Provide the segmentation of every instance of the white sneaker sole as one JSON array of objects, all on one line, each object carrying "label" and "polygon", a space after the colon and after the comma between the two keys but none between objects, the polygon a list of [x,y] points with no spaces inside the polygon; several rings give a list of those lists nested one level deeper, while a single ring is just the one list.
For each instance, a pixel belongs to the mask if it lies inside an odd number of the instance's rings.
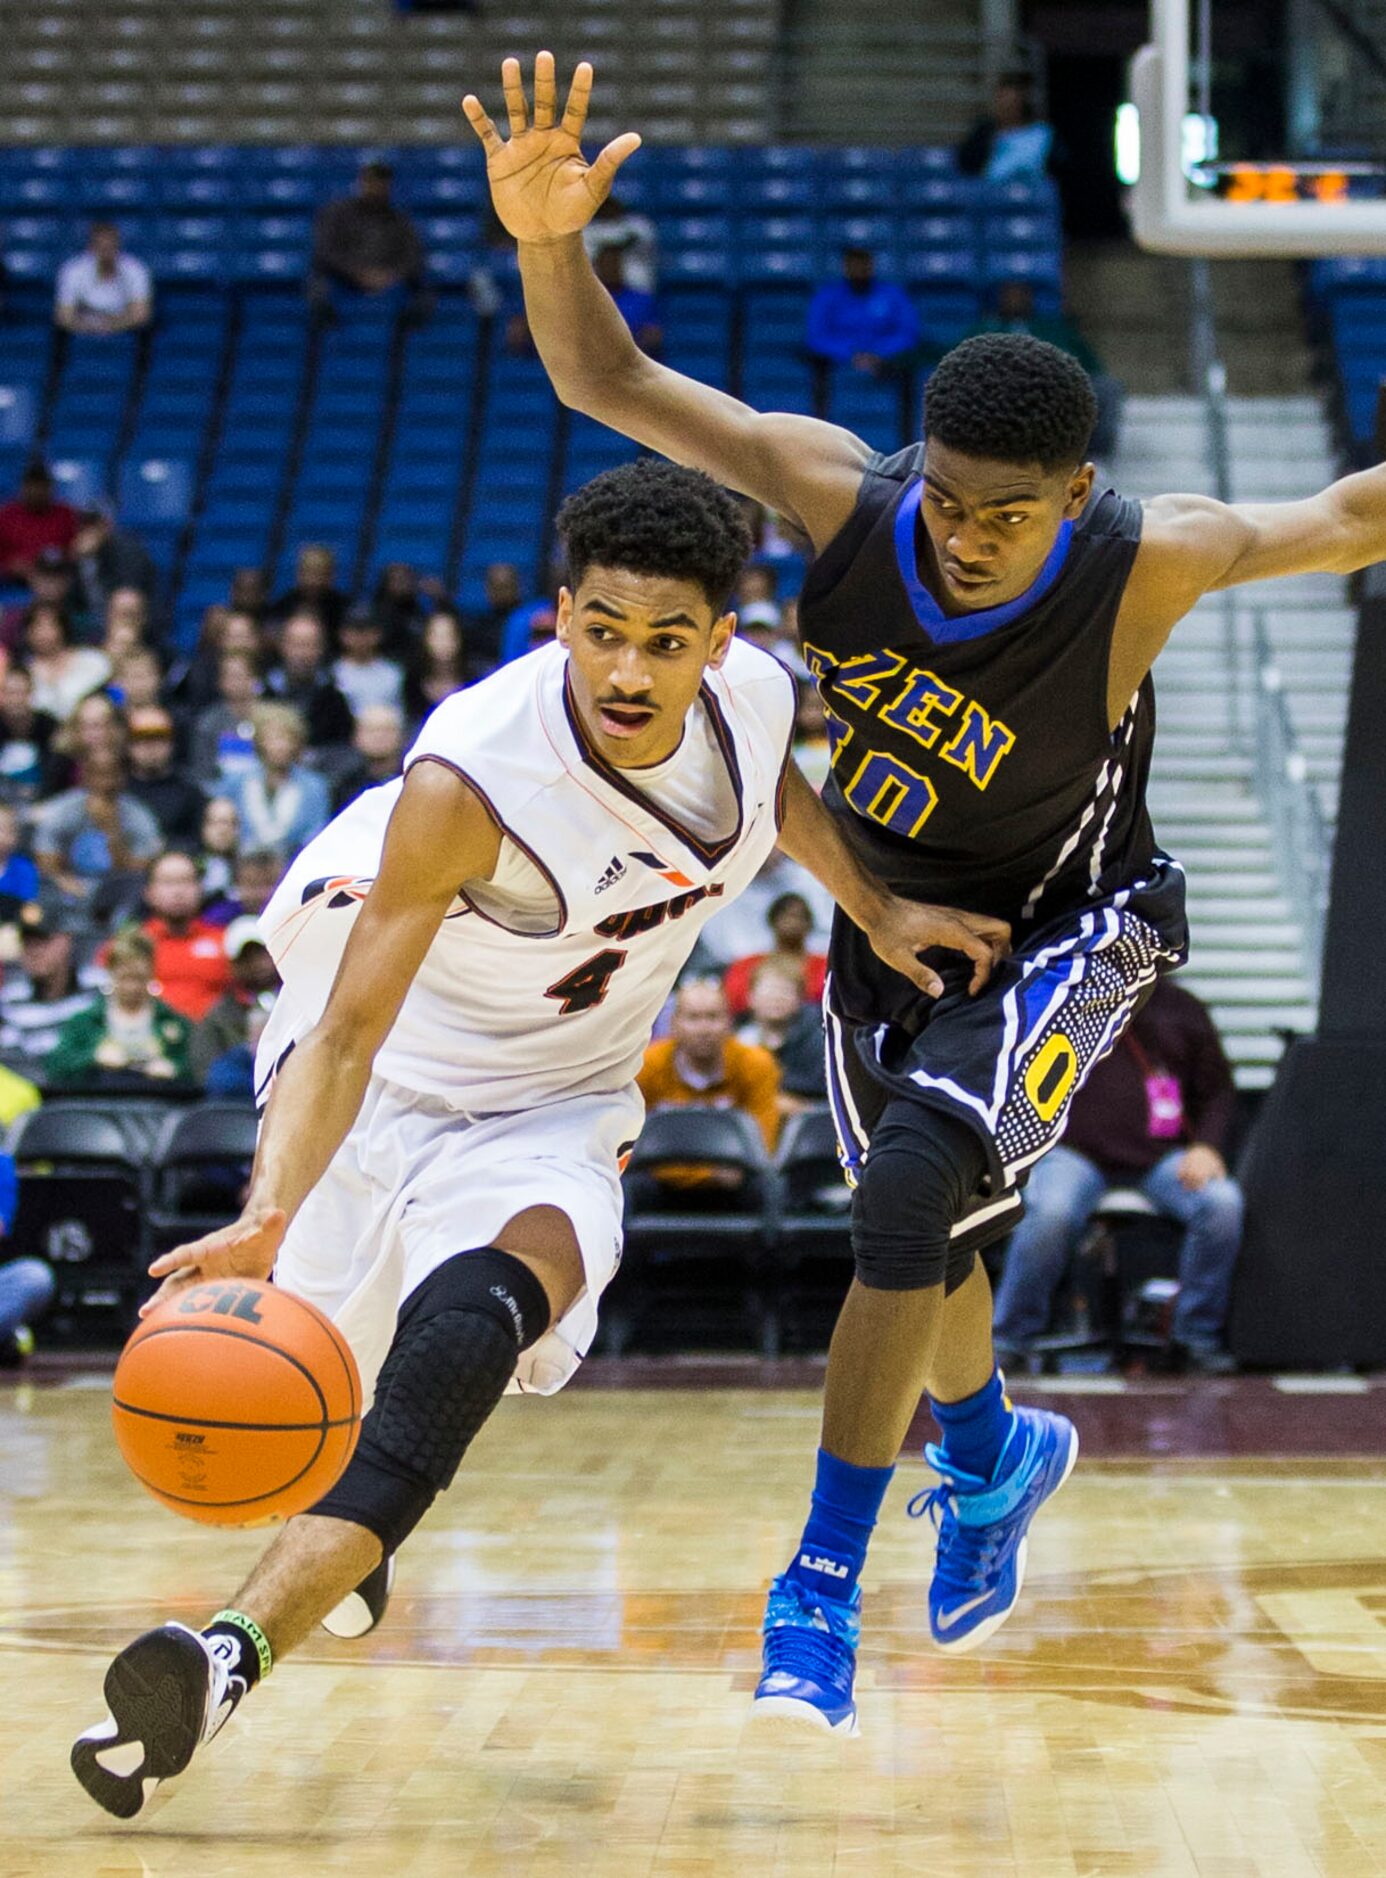
[{"label": "white sneaker sole", "polygon": [[859,1738],[861,1731],[856,1711],[835,1724],[811,1703],[785,1696],[766,1696],[755,1699],[751,1705],[750,1719],[758,1732],[799,1738],[808,1733],[825,1734],[844,1739]]},{"label": "white sneaker sole", "polygon": [[[1015,1593],[1009,1604],[954,1640],[932,1637],[935,1648],[945,1655],[962,1655],[976,1649],[989,1640],[1006,1622],[1018,1603],[1023,1588],[1028,1556],[1028,1533],[1017,1548]],[[1072,1471],[1078,1457],[1079,1441],[1077,1430],[1073,1427],[1063,1473],[1045,1503],[1049,1503],[1063,1487]]]}]

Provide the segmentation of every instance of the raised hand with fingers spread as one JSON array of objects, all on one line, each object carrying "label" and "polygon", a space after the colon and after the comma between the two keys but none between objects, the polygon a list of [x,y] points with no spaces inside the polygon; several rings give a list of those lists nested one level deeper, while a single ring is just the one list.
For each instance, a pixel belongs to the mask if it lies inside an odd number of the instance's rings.
[{"label": "raised hand with fingers spread", "polygon": [[504,140],[474,93],[463,98],[463,110],[484,147],[493,202],[501,222],[518,241],[532,242],[558,239],[581,231],[608,195],[618,169],[642,142],[637,133],[624,133],[607,144],[590,166],[581,153],[580,140],[587,116],[593,81],[593,68],[586,60],[577,65],[562,118],[556,124],[557,96],[555,65],[552,53],[541,50],[535,59],[533,119],[531,123],[519,59],[507,58],[501,68],[510,137]]}]

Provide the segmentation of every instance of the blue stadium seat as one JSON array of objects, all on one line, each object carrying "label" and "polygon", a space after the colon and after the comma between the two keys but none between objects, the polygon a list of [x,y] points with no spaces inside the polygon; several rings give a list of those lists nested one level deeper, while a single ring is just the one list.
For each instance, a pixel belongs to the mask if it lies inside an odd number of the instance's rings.
[{"label": "blue stadium seat", "polygon": [[912,173],[906,172],[899,181],[899,199],[903,207],[942,213],[976,211],[983,198],[983,186],[975,179],[943,174],[931,169],[921,169]]},{"label": "blue stadium seat", "polygon": [[915,250],[907,247],[903,257],[903,277],[912,285],[923,287],[947,284],[977,289],[981,285],[982,271],[975,256],[971,251],[948,250]]},{"label": "blue stadium seat", "polygon": [[186,458],[153,457],[126,462],[122,468],[117,492],[118,506],[123,519],[134,529],[143,530],[162,524],[182,523],[190,511],[195,484],[196,463]]},{"label": "blue stadium seat", "polygon": [[702,248],[676,248],[662,255],[660,272],[663,285],[731,283],[736,279],[736,252],[731,246]]},{"label": "blue stadium seat", "polygon": [[1044,213],[1057,214],[1059,203],[1057,187],[1050,177],[1017,178],[1001,182],[982,182],[980,190],[980,202],[988,213]]},{"label": "blue stadium seat", "polygon": [[737,205],[750,214],[787,214],[812,210],[815,206],[815,181],[810,171],[762,175],[750,174],[738,180]]},{"label": "blue stadium seat", "polygon": [[732,175],[722,172],[668,175],[651,185],[649,193],[652,210],[662,215],[718,214],[736,206],[741,192]]},{"label": "blue stadium seat", "polygon": [[55,454],[50,455],[49,467],[58,497],[76,507],[85,507],[104,498],[106,492],[105,457],[79,457]]},{"label": "blue stadium seat", "polygon": [[0,383],[0,446],[27,446],[32,439],[38,408],[38,402],[34,386],[27,383]]},{"label": "blue stadium seat", "polygon": [[1025,280],[1038,289],[1046,287],[1056,290],[1061,286],[1061,256],[1057,250],[999,250],[988,254],[984,268],[984,279],[993,284],[1009,280]]}]

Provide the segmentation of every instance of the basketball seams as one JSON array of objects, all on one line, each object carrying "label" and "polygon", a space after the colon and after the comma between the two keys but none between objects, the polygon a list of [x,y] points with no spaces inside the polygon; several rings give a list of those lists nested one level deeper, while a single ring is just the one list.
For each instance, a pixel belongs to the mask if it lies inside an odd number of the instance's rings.
[{"label": "basketball seams", "polygon": [[125,1413],[146,1419],[170,1422],[189,1428],[265,1433],[297,1433],[353,1426],[357,1419],[354,1413],[344,1417],[303,1422],[261,1422],[216,1420],[138,1407],[113,1396],[111,1405]]},{"label": "basketball seams", "polygon": [[319,1425],[329,1422],[328,1407],[321,1385],[306,1364],[276,1343],[226,1326],[203,1323],[176,1324],[152,1326],[128,1346],[122,1355],[143,1347],[158,1337],[173,1334],[208,1334],[228,1337],[240,1342],[246,1342],[280,1357],[300,1372],[310,1385],[322,1411]]}]

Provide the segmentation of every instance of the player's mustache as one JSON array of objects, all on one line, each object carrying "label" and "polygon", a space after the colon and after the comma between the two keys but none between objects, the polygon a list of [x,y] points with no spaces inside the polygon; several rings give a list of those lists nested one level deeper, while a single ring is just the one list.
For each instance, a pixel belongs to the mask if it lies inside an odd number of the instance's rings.
[{"label": "player's mustache", "polygon": [[656,712],[659,707],[650,699],[622,697],[609,697],[598,700],[598,709],[612,708]]}]

